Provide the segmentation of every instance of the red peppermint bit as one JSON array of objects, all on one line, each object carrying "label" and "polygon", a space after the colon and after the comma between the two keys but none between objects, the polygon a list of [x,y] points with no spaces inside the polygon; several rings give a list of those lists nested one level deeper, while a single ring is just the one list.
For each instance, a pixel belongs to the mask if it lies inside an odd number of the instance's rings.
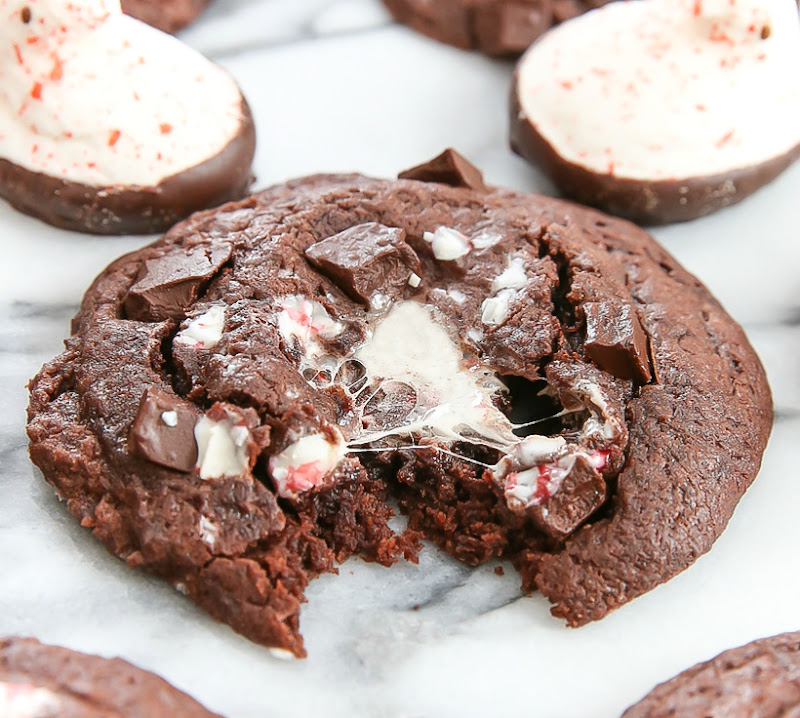
[{"label": "red peppermint bit", "polygon": [[313,461],[294,467],[289,467],[285,483],[286,488],[292,492],[295,493],[311,489],[318,485],[324,476],[324,472],[320,470],[319,461]]},{"label": "red peppermint bit", "polygon": [[40,82],[36,82],[33,86],[31,92],[31,97],[37,100],[41,100],[42,85]]},{"label": "red peppermint bit", "polygon": [[514,490],[518,485],[518,472],[513,472],[507,475],[505,484],[504,488],[505,492],[510,492]]},{"label": "red peppermint bit", "polygon": [[571,90],[573,87],[573,83],[569,81],[561,81],[560,84],[563,88],[567,90]]},{"label": "red peppermint bit", "polygon": [[34,144],[31,151],[35,154],[38,150],[38,144]]},{"label": "red peppermint bit", "polygon": [[697,103],[695,106],[698,111],[703,112],[707,111],[707,107],[705,105]]},{"label": "red peppermint bit", "polygon": [[25,39],[28,45],[36,44],[39,40],[39,37],[37,36],[31,36]]},{"label": "red peppermint bit", "polygon": [[69,139],[73,137],[73,136],[72,132],[68,131],[65,131],[62,133],[65,138]]},{"label": "red peppermint bit", "polygon": [[159,152],[157,154],[157,160],[162,160],[162,154],[163,153]]},{"label": "red peppermint bit", "polygon": [[13,46],[14,50],[18,63],[19,64],[23,66],[24,62],[21,51],[18,45],[14,44]]},{"label": "red peppermint bit", "polygon": [[89,169],[93,169],[96,168],[96,163],[94,162],[90,162],[86,164]]},{"label": "red peppermint bit", "polygon": [[56,55],[54,58],[54,65],[50,73],[50,79],[57,82],[62,79],[63,73],[63,67],[59,57]]},{"label": "red peppermint bit", "polygon": [[766,54],[764,53],[762,53],[758,55],[756,59],[759,61],[762,61],[766,59]]},{"label": "red peppermint bit", "polygon": [[693,13],[695,17],[699,17],[701,15],[702,11],[702,0],[695,0],[694,5]]},{"label": "red peppermint bit", "polygon": [[117,129],[115,129],[110,132],[108,142],[108,146],[112,147],[115,146],[121,135],[121,132]]},{"label": "red peppermint bit", "polygon": [[301,326],[311,328],[312,325],[310,316],[301,309],[294,307],[289,307],[283,304],[283,309],[288,314],[289,318],[297,323]]},{"label": "red peppermint bit", "polygon": [[607,172],[610,176],[614,174],[615,164],[612,160],[610,163],[609,161],[607,168]]},{"label": "red peppermint bit", "polygon": [[539,474],[537,478],[537,486],[532,498],[532,502],[537,505],[549,499],[552,495],[549,488],[549,483],[552,477],[550,468],[546,465],[541,465],[537,468],[539,469]]},{"label": "red peppermint bit", "polygon": [[730,141],[733,135],[735,130],[731,130],[725,134],[722,138],[716,142],[716,146],[720,148],[722,147]]},{"label": "red peppermint bit", "polygon": [[136,102],[137,100],[137,103],[141,99],[138,93],[134,91],[133,96]]},{"label": "red peppermint bit", "polygon": [[608,463],[608,458],[611,452],[608,450],[599,450],[592,453],[592,464],[599,472],[606,467]]},{"label": "red peppermint bit", "polygon": [[161,134],[167,134],[171,132],[173,128],[171,124],[167,123],[160,123],[159,127]]}]

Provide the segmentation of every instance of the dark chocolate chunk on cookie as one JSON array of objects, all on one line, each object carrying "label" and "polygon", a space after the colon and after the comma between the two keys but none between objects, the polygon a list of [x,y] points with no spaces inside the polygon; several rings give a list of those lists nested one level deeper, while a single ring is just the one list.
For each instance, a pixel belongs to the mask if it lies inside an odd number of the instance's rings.
[{"label": "dark chocolate chunk on cookie", "polygon": [[470,163],[464,157],[450,147],[438,156],[427,162],[399,173],[398,179],[410,179],[431,182],[438,182],[455,187],[464,187],[482,191],[487,190],[481,171]]},{"label": "dark chocolate chunk on cookie", "polygon": [[[771,400],[763,370],[742,332],[701,285],[646,234],[628,223],[554,199],[415,180],[378,180],[352,175],[299,179],[178,224],[157,243],[119,259],[97,279],[85,297],[65,353],[45,366],[31,384],[30,455],[79,519],[123,559],[169,580],[210,613],[253,640],[303,656],[298,614],[308,582],[354,553],[389,566],[401,557],[415,559],[423,536],[470,566],[501,557],[520,570],[525,590],[540,590],[572,626],[596,619],[677,574],[711,547],[758,469],[771,423]],[[408,515],[408,529],[398,534],[389,526],[395,505]]]},{"label": "dark chocolate chunk on cookie", "polygon": [[343,291],[355,301],[370,305],[377,294],[381,301],[391,301],[402,295],[403,289],[411,282],[418,280],[422,271],[417,255],[405,241],[405,230],[371,222],[342,231],[311,246],[304,253],[311,263],[332,279]]}]

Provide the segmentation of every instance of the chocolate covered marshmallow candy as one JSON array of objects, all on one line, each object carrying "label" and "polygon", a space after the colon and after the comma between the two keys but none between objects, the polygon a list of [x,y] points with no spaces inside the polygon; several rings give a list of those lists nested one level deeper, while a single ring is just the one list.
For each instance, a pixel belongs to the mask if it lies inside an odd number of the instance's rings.
[{"label": "chocolate covered marshmallow candy", "polygon": [[511,143],[516,152],[545,168],[566,196],[642,223],[660,223],[693,219],[739,201],[778,175],[800,155],[800,26],[796,4],[788,0],[643,0],[639,2],[618,2],[572,20],[546,34],[520,59],[512,92]]},{"label": "chocolate covered marshmallow candy", "polygon": [[243,196],[249,185],[255,138],[250,112],[234,80],[226,72],[177,40],[121,13],[119,0],[79,0],[70,4],[45,0],[0,0],[0,194],[18,209],[59,227],[102,234],[160,232],[191,212]]}]

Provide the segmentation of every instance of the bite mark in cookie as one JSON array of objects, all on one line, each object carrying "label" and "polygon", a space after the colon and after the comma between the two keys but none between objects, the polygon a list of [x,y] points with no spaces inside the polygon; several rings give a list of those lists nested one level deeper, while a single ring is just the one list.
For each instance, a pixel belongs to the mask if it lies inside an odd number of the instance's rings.
[{"label": "bite mark in cookie", "polygon": [[781,0],[643,0],[639,2],[614,3],[548,31],[524,56],[517,67],[511,103],[511,144],[518,153],[543,167],[567,196],[643,223],[659,223],[692,219],[739,201],[772,179],[800,154],[800,78],[788,69],[800,65],[800,22],[795,4]]},{"label": "bite mark in cookie", "polygon": [[[87,293],[66,353],[46,366],[32,384],[29,431],[32,457],[76,514],[120,557],[165,577],[218,619],[260,643],[304,655],[297,620],[306,583],[354,553],[389,566],[401,556],[414,560],[422,536],[471,566],[497,557],[514,562],[526,590],[540,589],[572,626],[596,619],[684,569],[711,546],[758,467],[770,424],[770,398],[763,371],[742,333],[700,284],[634,226],[560,201],[498,190],[480,193],[435,182],[375,180],[358,176],[317,176],[290,183],[179,224],[157,243],[115,262]],[[191,472],[172,470],[140,453],[128,438],[144,393],[153,387],[195,407],[209,435],[193,430],[198,456]],[[210,256],[228,247],[231,257],[202,282],[182,318],[134,321],[120,310],[146,270],[172,285],[153,265],[195,264],[198,245]],[[221,307],[212,342],[186,331],[215,307]],[[163,413],[179,410],[158,404],[148,415],[160,436],[170,428]],[[398,535],[389,526],[393,502],[408,515],[408,529]]]},{"label": "bite mark in cookie", "polygon": [[45,0],[27,3],[28,21],[20,14],[21,3],[3,0],[0,4],[0,99],[0,194],[19,209],[61,227],[106,234],[143,233],[163,230],[192,211],[242,196],[250,181],[250,164],[254,150],[254,133],[249,111],[232,77],[181,42],[121,13],[119,0],[83,0],[67,4]]}]

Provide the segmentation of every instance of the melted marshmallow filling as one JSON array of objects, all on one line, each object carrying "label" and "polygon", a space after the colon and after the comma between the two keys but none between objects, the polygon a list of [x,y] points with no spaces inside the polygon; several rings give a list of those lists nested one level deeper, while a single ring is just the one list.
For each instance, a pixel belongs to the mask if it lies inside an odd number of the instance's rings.
[{"label": "melted marshmallow filling", "polygon": [[795,3],[784,0],[638,0],[634,2],[614,2],[554,28],[533,45],[519,63],[517,92],[521,108],[520,120],[527,120],[563,159],[598,173],[640,180],[665,180],[709,176],[756,165],[791,152],[800,142],[800,24]]},{"label": "melted marshmallow filling", "polygon": [[[270,459],[270,472],[280,495],[291,497],[322,484],[348,452],[373,451],[376,443],[391,439],[387,448],[401,448],[423,437],[447,444],[463,442],[494,448],[504,454],[498,463],[490,468],[495,481],[502,487],[509,505],[518,509],[540,504],[557,491],[580,455],[599,470],[605,467],[607,452],[583,449],[580,444],[569,444],[563,437],[529,436],[521,438],[514,434],[515,426],[495,404],[508,389],[492,370],[476,362],[465,362],[461,348],[442,325],[431,307],[412,301],[400,301],[374,322],[364,343],[345,359],[320,356],[313,332],[308,333],[300,366],[315,368],[308,376],[341,377],[344,366],[356,364],[362,372],[340,382],[362,412],[357,427],[345,438],[336,427],[329,427],[329,436],[318,432],[301,438]],[[611,441],[619,431],[602,390],[598,386],[581,385],[591,415],[584,424],[579,440],[599,435]],[[528,282],[522,264],[513,257],[505,271],[492,282],[496,292],[519,291]],[[374,428],[368,411],[376,396],[383,394],[379,409],[390,421]],[[313,315],[312,303],[297,297],[293,304],[306,306],[308,318]],[[326,314],[322,327],[341,326]],[[279,316],[279,327],[286,314],[285,302]],[[284,336],[297,339],[299,333],[291,332]]]},{"label": "melted marshmallow filling", "polygon": [[[0,0],[0,157],[31,171],[95,187],[126,186],[153,186],[220,153],[241,130],[243,99],[234,81],[226,72],[180,41],[122,13],[119,0],[77,0],[73,2]],[[29,22],[23,22],[21,7],[29,7]]]}]

